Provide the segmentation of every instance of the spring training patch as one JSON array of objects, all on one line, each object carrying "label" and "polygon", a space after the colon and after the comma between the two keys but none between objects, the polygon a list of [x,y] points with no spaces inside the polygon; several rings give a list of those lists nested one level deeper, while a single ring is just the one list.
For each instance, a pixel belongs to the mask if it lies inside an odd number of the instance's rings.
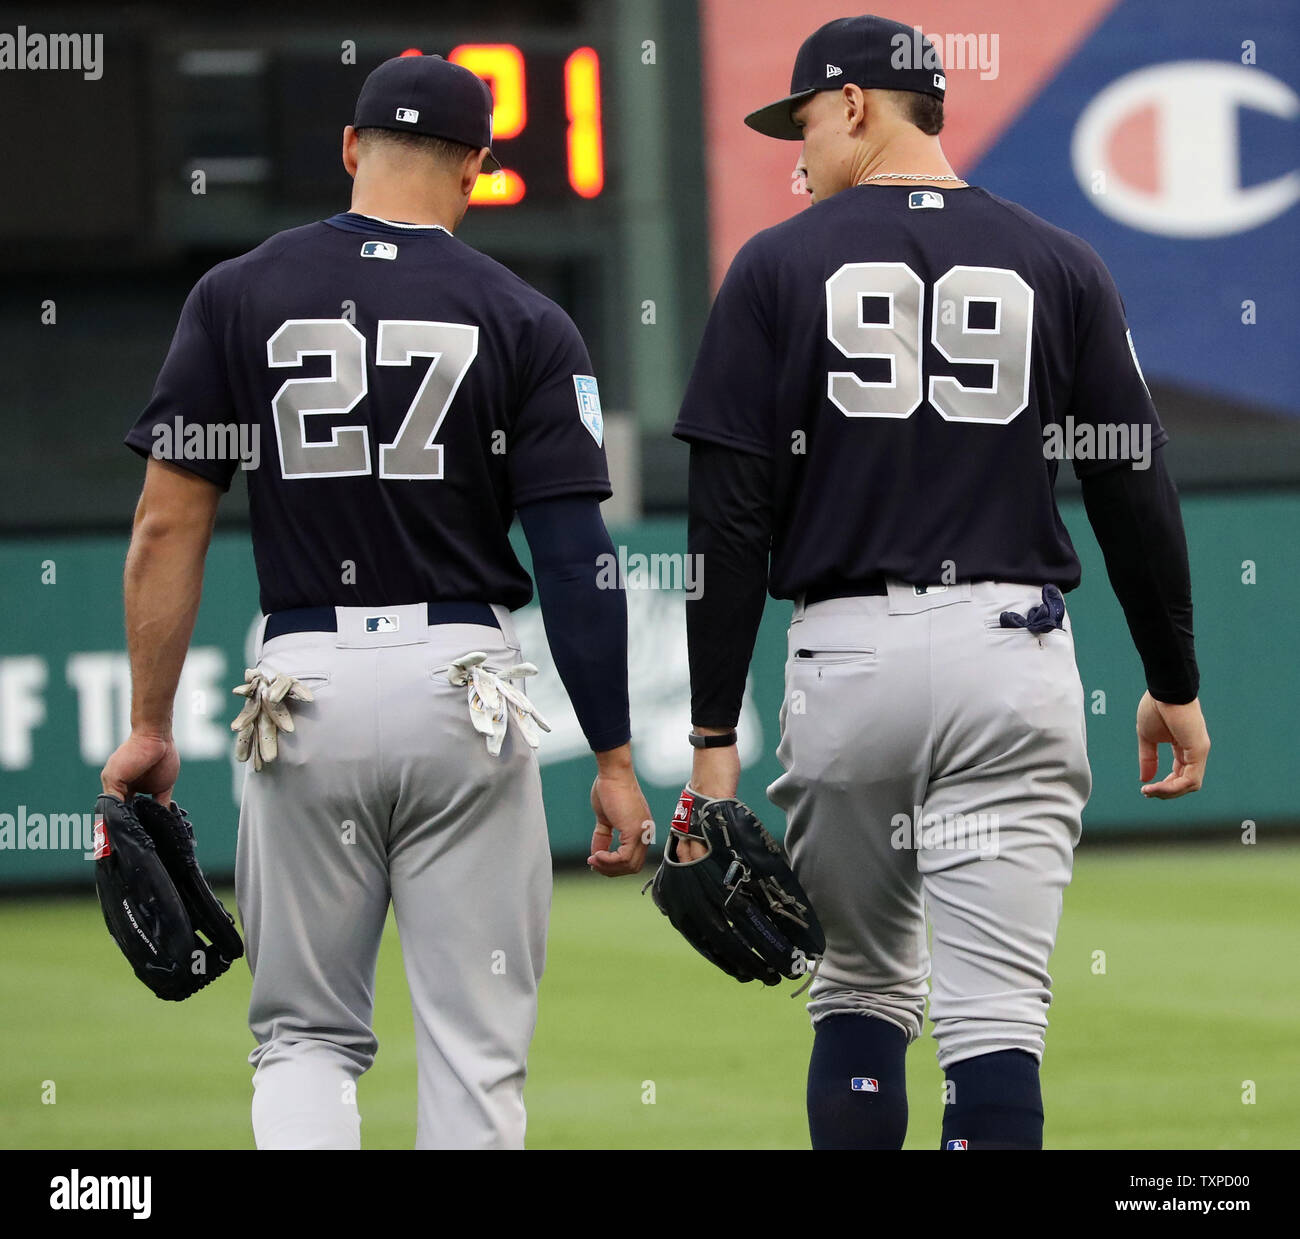
[{"label": "spring training patch", "polygon": [[575,374],[573,377],[580,420],[598,445],[603,446],[603,418],[596,377]]}]

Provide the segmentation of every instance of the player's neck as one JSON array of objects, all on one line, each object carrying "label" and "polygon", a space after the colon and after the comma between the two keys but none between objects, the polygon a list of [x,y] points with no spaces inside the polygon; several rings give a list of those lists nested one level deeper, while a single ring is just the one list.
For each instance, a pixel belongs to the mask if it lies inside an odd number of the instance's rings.
[{"label": "player's neck", "polygon": [[867,178],[891,174],[898,177],[916,174],[918,181],[926,176],[951,176],[956,175],[946,158],[936,137],[921,134],[918,129],[909,133],[897,135],[874,151],[865,152],[854,162],[852,184],[859,184]]},{"label": "player's neck", "polygon": [[351,212],[381,219],[423,226],[439,226],[453,233],[460,221],[456,206],[444,200],[442,194],[413,192],[403,187],[390,187],[354,185],[350,208]]}]

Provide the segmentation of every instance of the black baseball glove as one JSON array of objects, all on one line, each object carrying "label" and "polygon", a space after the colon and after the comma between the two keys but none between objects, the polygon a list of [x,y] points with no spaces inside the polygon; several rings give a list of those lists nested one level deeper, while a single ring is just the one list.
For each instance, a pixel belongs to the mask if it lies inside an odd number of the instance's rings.
[{"label": "black baseball glove", "polygon": [[176,1001],[186,999],[227,971],[232,961],[244,955],[243,943],[229,914],[208,885],[195,857],[193,829],[185,812],[175,804],[169,807],[142,795],[126,803],[106,793],[97,799],[94,846],[96,888],[106,925],[139,978],[161,999]]},{"label": "black baseball glove", "polygon": [[[824,934],[807,896],[793,873],[783,849],[746,805],[734,798],[710,800],[686,788],[678,802],[662,862],[650,884],[654,902],[683,936],[708,960],[743,983],[757,978],[767,985],[777,985],[781,978],[802,978],[826,950]],[[678,842],[687,838],[703,841],[709,853],[695,861],[678,860]]]}]

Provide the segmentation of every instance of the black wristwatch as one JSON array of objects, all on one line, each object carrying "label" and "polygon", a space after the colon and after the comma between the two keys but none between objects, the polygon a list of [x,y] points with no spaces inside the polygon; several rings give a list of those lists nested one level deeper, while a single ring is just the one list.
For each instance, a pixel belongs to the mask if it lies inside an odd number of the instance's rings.
[{"label": "black wristwatch", "polygon": [[703,735],[692,732],[688,734],[688,739],[691,745],[696,748],[716,748],[732,746],[737,743],[737,734],[734,728],[723,733],[715,735]]}]

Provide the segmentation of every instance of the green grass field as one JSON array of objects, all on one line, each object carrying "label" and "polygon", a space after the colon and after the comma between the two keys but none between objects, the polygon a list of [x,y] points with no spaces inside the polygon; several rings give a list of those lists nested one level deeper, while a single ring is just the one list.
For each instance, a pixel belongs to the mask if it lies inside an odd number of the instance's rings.
[{"label": "green grass field", "polygon": [[[1056,993],[1044,1072],[1048,1148],[1295,1148],[1300,1142],[1300,1058],[1295,1048],[1300,1015],[1300,842],[1264,842],[1252,847],[1231,844],[1086,850],[1079,854],[1052,969]],[[556,880],[549,956],[527,1086],[532,1148],[806,1148],[802,1087],[811,1037],[802,999],[724,979],[678,939],[633,878],[611,881],[580,873]],[[250,1147],[246,966],[183,1005],[158,1003],[136,982],[109,939],[93,897],[0,900],[0,929],[7,955],[0,977],[0,1145],[7,1148]],[[414,1138],[414,1057],[411,1016],[392,924],[380,962],[377,1003],[380,1053],[358,1092],[366,1147],[410,1147]],[[910,1050],[911,1127],[907,1146],[932,1149],[938,1140],[941,1077],[929,1034]],[[1105,951],[1105,975],[1094,973],[1095,951]]]}]

